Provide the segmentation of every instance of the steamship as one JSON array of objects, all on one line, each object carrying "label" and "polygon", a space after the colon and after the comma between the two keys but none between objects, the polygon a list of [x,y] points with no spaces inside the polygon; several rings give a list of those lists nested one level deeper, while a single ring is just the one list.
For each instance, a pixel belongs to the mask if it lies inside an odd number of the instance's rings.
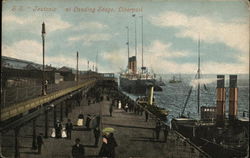
[{"label": "steamship", "polygon": [[[136,59],[137,51],[137,40],[136,34],[137,36],[136,29],[136,19],[135,22],[135,56],[131,56],[130,58],[129,51],[130,53],[129,46],[129,27],[125,27],[127,28],[127,36],[128,56],[128,62],[127,69],[126,71],[121,73],[120,76],[120,86],[122,89],[123,90],[129,93],[136,94],[142,94],[144,95],[149,87],[152,86],[154,87],[154,91],[162,91],[162,89],[159,84],[160,83],[156,81],[156,77],[155,74],[149,72],[147,68],[143,64],[143,16],[141,16],[141,23],[142,47],[142,64],[141,71],[137,71],[137,57]],[[135,17],[135,15],[132,16]]]},{"label": "steamship", "polygon": [[237,157],[245,157],[249,151],[248,140],[249,142],[249,118],[241,118],[237,116],[238,98],[237,75],[230,75],[229,86],[229,114],[226,118],[226,100],[225,75],[217,75],[217,89],[216,87],[217,95],[217,100],[215,106],[200,106],[200,85],[199,81],[200,77],[200,54],[199,52],[198,61],[198,66],[197,77],[198,75],[197,98],[198,114],[200,114],[200,119],[194,119],[184,114],[188,99],[190,96],[192,90],[192,86],[189,92],[182,111],[181,116],[176,118],[172,119],[171,124],[172,128],[177,131],[190,140],[198,146],[204,151],[209,154],[208,157],[232,158]]},{"label": "steamship", "polygon": [[154,74],[149,73],[146,67],[142,67],[142,72],[138,73],[137,72],[136,60],[136,56],[133,56],[129,58],[129,63],[128,70],[125,72],[120,74],[120,87],[125,91],[129,93],[136,94],[145,94],[147,91],[148,87],[152,86],[154,87],[154,91],[162,91],[162,89],[156,81],[155,76]]}]

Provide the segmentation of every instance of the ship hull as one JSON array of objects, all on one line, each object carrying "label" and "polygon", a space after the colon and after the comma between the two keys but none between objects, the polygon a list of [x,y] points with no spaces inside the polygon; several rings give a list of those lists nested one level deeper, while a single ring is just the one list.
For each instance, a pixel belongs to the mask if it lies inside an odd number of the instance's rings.
[{"label": "ship hull", "polygon": [[131,80],[126,78],[120,77],[120,86],[122,89],[123,90],[129,93],[136,94],[146,94],[147,90],[149,86],[154,86],[154,91],[162,91],[162,88],[158,85],[156,84],[155,80],[139,80],[141,79]]}]

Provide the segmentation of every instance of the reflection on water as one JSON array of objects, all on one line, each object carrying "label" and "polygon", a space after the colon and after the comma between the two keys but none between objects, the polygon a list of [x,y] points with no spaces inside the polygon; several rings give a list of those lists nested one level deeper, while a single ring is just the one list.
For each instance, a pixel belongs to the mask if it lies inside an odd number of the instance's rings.
[{"label": "reflection on water", "polygon": [[[161,75],[162,79],[167,84],[163,88],[163,92],[155,92],[155,99],[158,106],[163,107],[170,111],[170,115],[177,117],[181,112],[188,94],[188,92],[191,86],[195,86],[193,83],[194,75],[181,75],[182,83],[169,83],[168,80],[172,79],[172,75]],[[204,88],[204,84],[201,85],[200,98],[200,106],[216,106],[216,75],[205,75],[201,76],[206,80],[200,82],[206,83]],[[249,92],[248,75],[238,75],[238,86],[239,90],[238,107],[238,116],[242,117],[243,111],[249,111]],[[192,92],[186,107],[185,114],[190,113],[190,116],[197,119],[199,118],[197,111],[197,87],[193,87]],[[228,81],[229,75],[225,75],[226,99],[226,113],[228,113],[229,99],[229,89],[228,87],[229,83]],[[130,97],[134,99],[138,97],[134,95],[129,94]]]}]

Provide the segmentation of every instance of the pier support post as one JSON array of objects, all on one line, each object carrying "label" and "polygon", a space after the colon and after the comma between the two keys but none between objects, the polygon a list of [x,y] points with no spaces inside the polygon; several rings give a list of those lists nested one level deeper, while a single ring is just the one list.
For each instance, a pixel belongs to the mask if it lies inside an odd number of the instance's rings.
[{"label": "pier support post", "polygon": [[0,131],[0,157],[4,157],[2,153],[2,133]]},{"label": "pier support post", "polygon": [[68,117],[69,110],[68,107],[69,105],[67,99],[65,102],[65,116]]},{"label": "pier support post", "polygon": [[73,101],[69,100],[67,101],[68,113],[72,112],[71,106],[72,102]]},{"label": "pier support post", "polygon": [[31,128],[33,128],[33,132],[32,143],[32,149],[35,150],[37,149],[36,136],[37,138],[36,131],[36,119],[34,119],[32,123],[33,123],[33,127]]},{"label": "pier support post", "polygon": [[63,119],[63,102],[61,102],[60,105],[60,120],[62,123]]},{"label": "pier support post", "polygon": [[19,135],[20,127],[18,127],[14,129],[15,137],[15,158],[20,158],[19,144],[19,137],[18,139]]},{"label": "pier support post", "polygon": [[45,132],[44,130],[45,135],[44,138],[48,138],[48,112],[46,108],[45,110],[45,114],[44,112],[45,116]]},{"label": "pier support post", "polygon": [[54,122],[53,120],[54,126],[56,124],[57,120],[57,114],[56,105],[55,105],[53,110]]}]

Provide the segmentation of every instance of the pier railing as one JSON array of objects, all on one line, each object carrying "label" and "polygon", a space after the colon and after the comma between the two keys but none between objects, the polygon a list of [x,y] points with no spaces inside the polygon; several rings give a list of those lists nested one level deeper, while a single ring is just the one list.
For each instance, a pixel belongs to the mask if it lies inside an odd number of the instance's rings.
[{"label": "pier railing", "polygon": [[[41,96],[42,92],[42,85],[32,85],[34,86],[26,87],[18,87],[5,89],[1,91],[1,107],[4,108],[10,106],[19,102],[22,102],[31,99]],[[78,85],[76,81],[65,81],[58,84],[48,84],[47,87],[47,94],[48,94],[64,89]],[[78,83],[79,84],[86,82],[86,80],[83,80]]]},{"label": "pier railing", "polygon": [[[176,134],[178,138],[180,138],[183,142],[184,144],[184,142],[187,143],[195,149],[202,155],[201,157],[211,158],[211,156],[209,155],[204,151],[193,143],[188,139],[182,135],[182,134],[175,130],[173,130],[171,131],[175,133],[173,134]],[[138,106],[145,111],[146,111],[150,114],[148,115],[154,116],[155,119],[161,122],[161,124],[165,125],[167,126],[166,122],[163,121],[154,114],[149,111],[149,110],[137,103],[135,102],[137,101],[133,101],[136,106]],[[123,94],[120,90],[120,95],[126,96],[127,95]]]},{"label": "pier railing", "polygon": [[[0,121],[4,121],[13,117],[24,113],[32,109],[49,102],[63,96],[72,92],[78,90],[82,88],[88,88],[95,85],[96,81],[97,80],[91,80],[81,83],[73,83],[74,86],[71,86],[67,88],[50,93],[46,95],[41,96],[31,99],[13,104],[10,106],[9,106],[2,108],[1,109]],[[61,88],[63,88],[62,86]]]}]

